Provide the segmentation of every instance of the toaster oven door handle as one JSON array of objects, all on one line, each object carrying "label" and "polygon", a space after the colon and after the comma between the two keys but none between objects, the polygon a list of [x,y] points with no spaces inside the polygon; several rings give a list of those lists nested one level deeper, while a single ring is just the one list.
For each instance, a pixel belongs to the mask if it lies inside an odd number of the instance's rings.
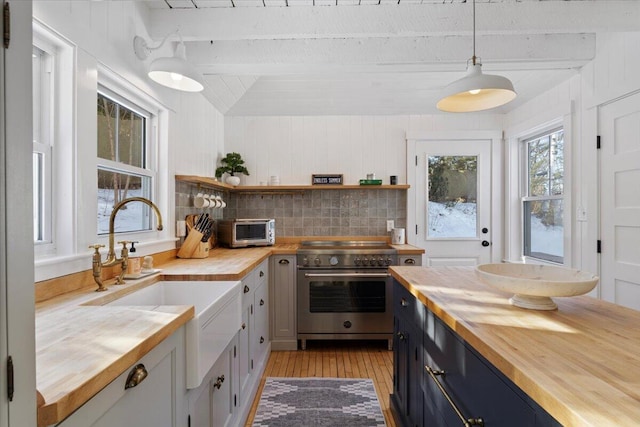
[{"label": "toaster oven door handle", "polygon": [[335,277],[346,278],[350,277],[357,278],[385,278],[390,277],[390,273],[305,273],[304,276],[306,278],[320,278]]}]

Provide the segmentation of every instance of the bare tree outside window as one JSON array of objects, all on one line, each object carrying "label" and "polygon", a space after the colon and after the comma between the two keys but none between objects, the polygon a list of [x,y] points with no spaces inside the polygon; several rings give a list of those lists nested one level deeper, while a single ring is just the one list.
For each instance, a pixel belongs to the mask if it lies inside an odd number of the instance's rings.
[{"label": "bare tree outside window", "polygon": [[[146,168],[147,118],[143,115],[99,92],[97,101],[98,145],[98,234],[108,233],[108,219],[115,204],[128,197],[137,196],[149,198],[151,194],[152,173]],[[125,205],[124,210],[131,211],[126,214],[122,213],[116,219],[116,231],[131,231],[146,230],[151,228],[148,206],[142,204]]]}]

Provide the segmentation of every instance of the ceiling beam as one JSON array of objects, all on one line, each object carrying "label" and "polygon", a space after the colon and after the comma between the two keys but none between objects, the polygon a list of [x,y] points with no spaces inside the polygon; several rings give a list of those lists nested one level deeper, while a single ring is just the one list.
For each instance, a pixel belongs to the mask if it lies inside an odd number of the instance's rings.
[{"label": "ceiling beam", "polygon": [[[290,74],[309,72],[346,70],[391,71],[439,71],[464,70],[466,62],[472,55],[472,41],[470,36],[348,39],[252,40],[205,42],[188,42],[187,50],[189,60],[206,74],[238,74],[243,69],[253,74]],[[596,42],[594,34],[547,34],[543,35],[511,36],[490,35],[478,37],[476,52],[488,69],[538,68],[534,63],[543,64],[545,68],[577,68],[592,60],[595,54]]]},{"label": "ceiling beam", "polygon": [[[160,39],[169,32],[179,28],[184,40],[260,40],[312,38],[419,37],[445,35],[469,35],[472,30],[472,6],[468,3],[409,4],[405,6],[297,7],[178,9],[149,9],[150,35],[155,39]],[[610,0],[595,0],[591,1],[529,1],[510,3],[479,3],[476,7],[477,34],[489,33],[506,35],[521,34],[584,33],[603,31],[640,31],[640,1]]]}]

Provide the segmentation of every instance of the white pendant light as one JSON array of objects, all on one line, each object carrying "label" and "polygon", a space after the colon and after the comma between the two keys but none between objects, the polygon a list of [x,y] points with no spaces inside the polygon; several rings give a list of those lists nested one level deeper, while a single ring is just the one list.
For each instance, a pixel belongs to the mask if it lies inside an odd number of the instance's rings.
[{"label": "white pendant light", "polygon": [[439,110],[449,112],[469,112],[486,110],[506,104],[516,97],[516,93],[510,80],[502,76],[483,74],[481,68],[482,64],[475,51],[475,0],[473,0],[473,56],[467,63],[467,73],[464,77],[449,84],[444,90],[445,96],[440,99],[436,105]]},{"label": "white pendant light", "polygon": [[[151,79],[164,86],[181,91],[192,92],[199,92],[204,89],[203,78],[201,74],[186,59],[186,48],[180,36],[180,40],[177,46],[173,57],[161,57],[156,59],[151,63],[148,74]],[[149,47],[144,39],[138,36],[134,36],[134,50],[138,58],[142,60],[146,59],[152,51],[161,48],[169,36],[175,33],[171,33],[165,37],[159,46],[152,48]]]}]

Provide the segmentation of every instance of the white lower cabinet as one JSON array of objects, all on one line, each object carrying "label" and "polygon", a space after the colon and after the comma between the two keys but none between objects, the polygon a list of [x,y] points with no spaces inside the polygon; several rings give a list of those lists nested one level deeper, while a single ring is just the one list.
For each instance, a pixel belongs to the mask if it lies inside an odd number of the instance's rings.
[{"label": "white lower cabinet", "polygon": [[[62,427],[111,427],[115,426],[126,427],[130,426],[141,427],[187,427],[188,421],[185,405],[186,382],[185,377],[185,332],[183,326],[138,361],[91,399],[58,425]],[[127,389],[125,387],[130,372],[136,369],[140,372],[146,371],[146,377],[135,386]]]},{"label": "white lower cabinet", "polygon": [[188,395],[189,414],[188,418],[190,427],[225,427],[235,425],[234,420],[237,405],[238,381],[237,371],[238,365],[237,349],[238,335],[236,336],[217,360],[198,388],[189,390]]},{"label": "white lower cabinet", "polygon": [[188,391],[189,420],[191,427],[210,427],[243,426],[247,418],[270,352],[269,329],[269,303],[268,260],[262,263],[242,279],[242,324],[235,337],[211,369],[199,387]]}]

